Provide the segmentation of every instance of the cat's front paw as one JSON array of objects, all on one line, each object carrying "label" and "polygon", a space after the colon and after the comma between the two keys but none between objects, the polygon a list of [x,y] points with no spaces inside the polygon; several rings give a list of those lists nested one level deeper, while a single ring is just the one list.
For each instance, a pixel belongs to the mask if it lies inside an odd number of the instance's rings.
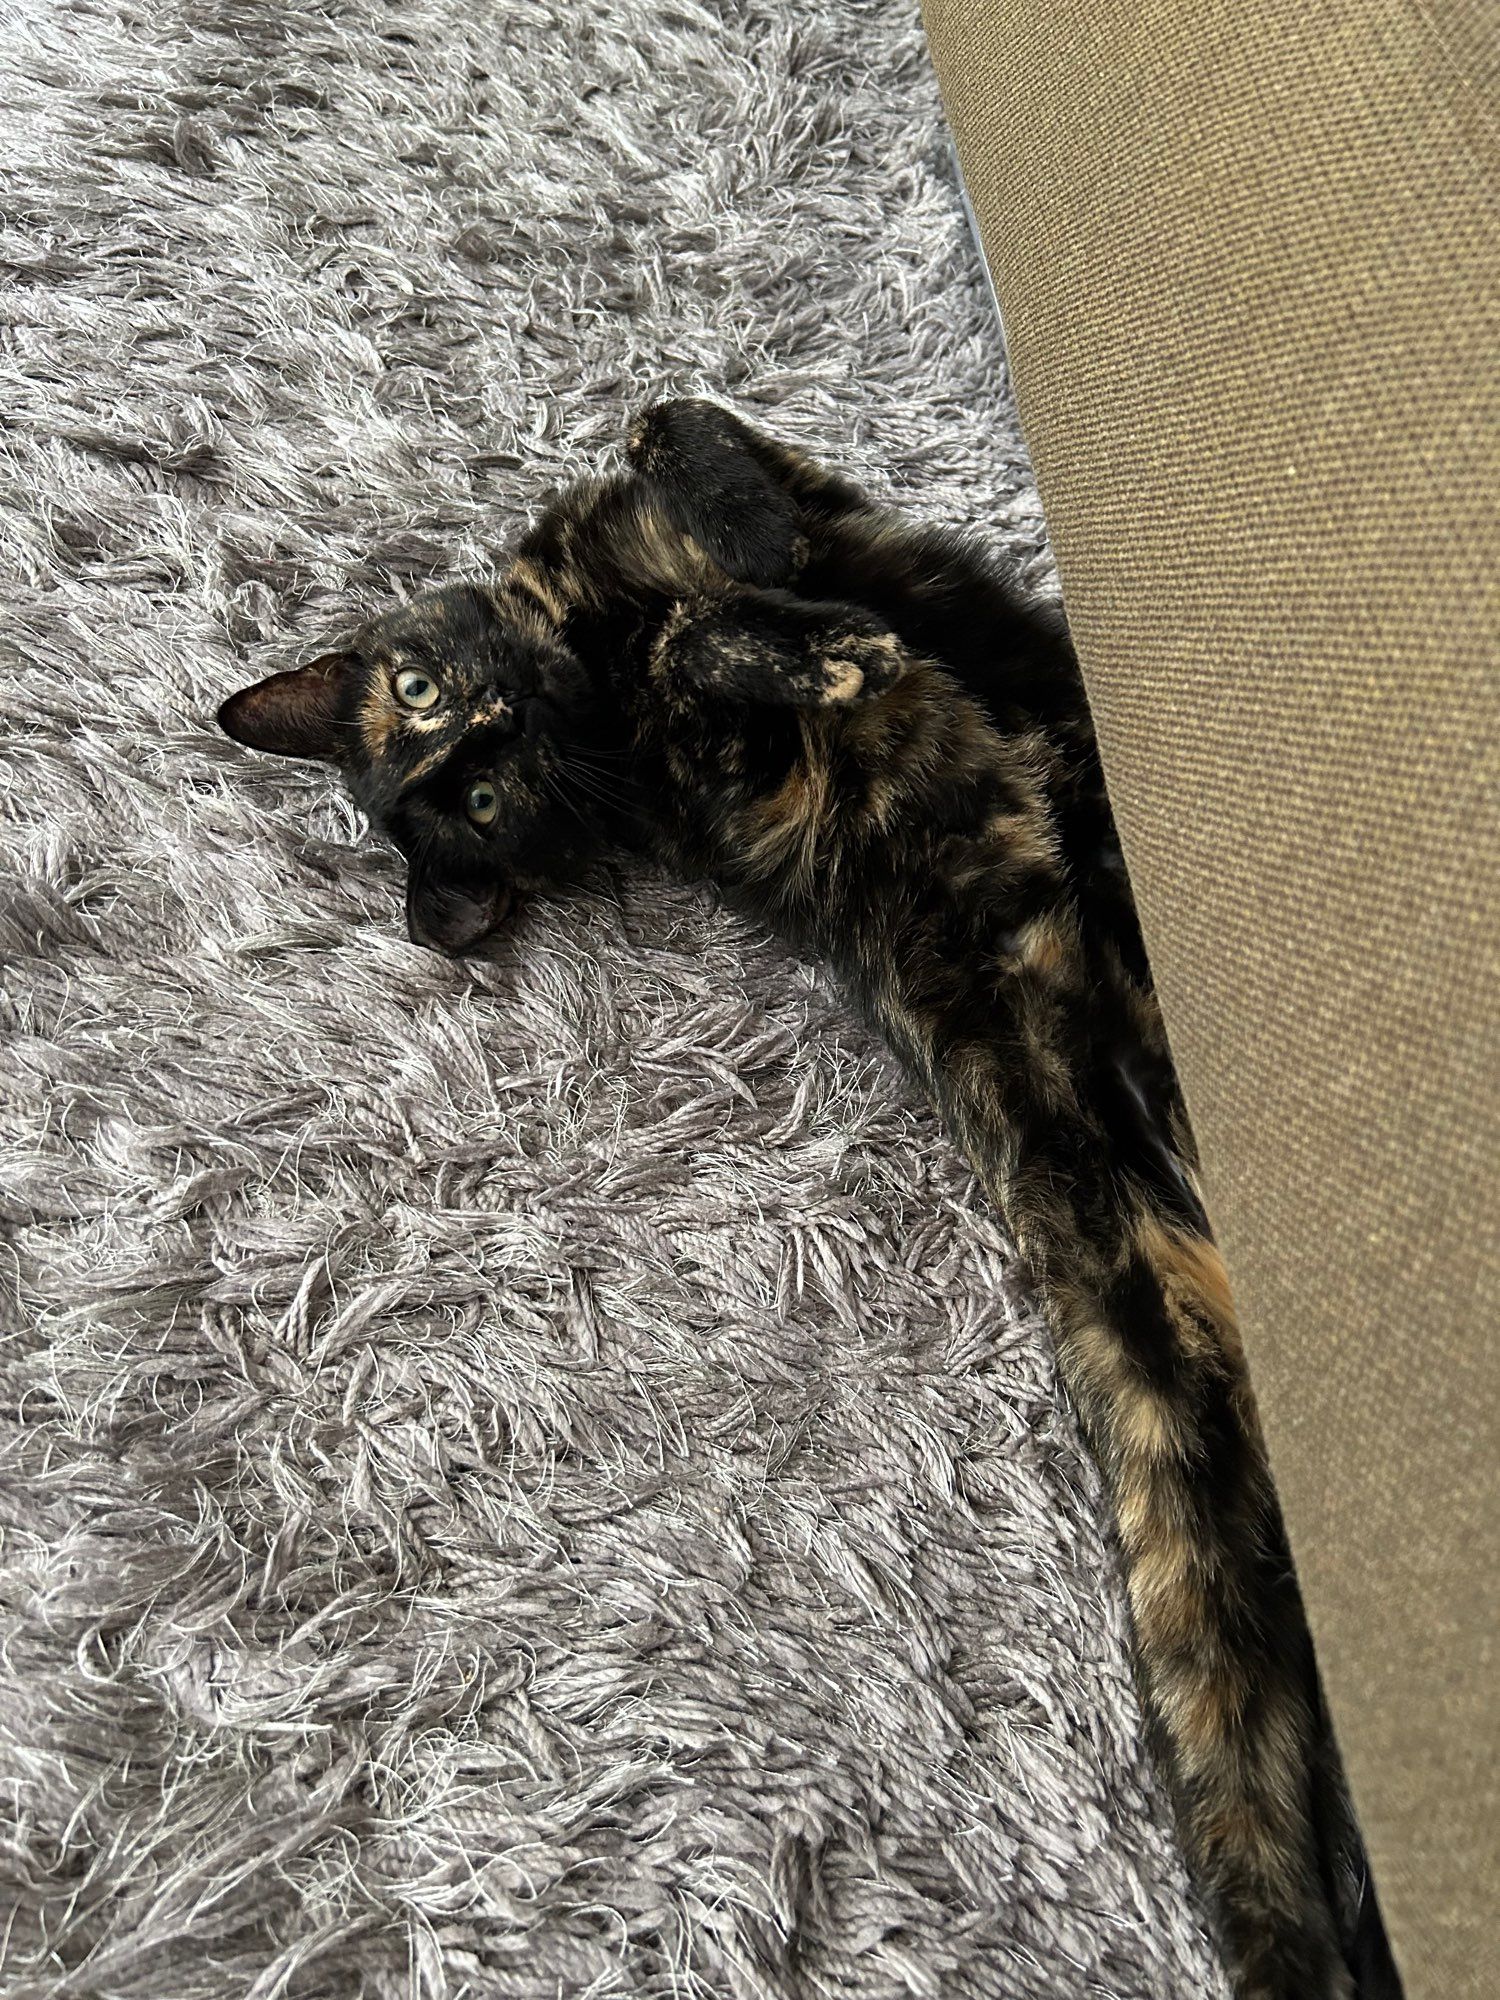
[{"label": "cat's front paw", "polygon": [[627,435],[626,456],[633,468],[643,474],[667,470],[676,462],[745,449],[741,435],[745,427],[729,412],[703,398],[674,398],[649,406],[636,417]]},{"label": "cat's front paw", "polygon": [[887,691],[901,676],[905,662],[905,652],[897,635],[887,630],[850,630],[832,639],[822,651],[821,659],[824,702],[832,705],[872,699]]}]

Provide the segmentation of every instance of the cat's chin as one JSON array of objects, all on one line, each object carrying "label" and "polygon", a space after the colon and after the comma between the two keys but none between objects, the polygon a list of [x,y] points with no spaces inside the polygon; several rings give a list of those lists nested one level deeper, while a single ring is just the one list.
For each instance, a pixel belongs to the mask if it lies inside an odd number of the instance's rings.
[{"label": "cat's chin", "polygon": [[503,882],[481,885],[440,883],[411,874],[407,883],[407,927],[412,943],[451,956],[462,956],[475,950],[503,923],[513,904],[513,891]]}]

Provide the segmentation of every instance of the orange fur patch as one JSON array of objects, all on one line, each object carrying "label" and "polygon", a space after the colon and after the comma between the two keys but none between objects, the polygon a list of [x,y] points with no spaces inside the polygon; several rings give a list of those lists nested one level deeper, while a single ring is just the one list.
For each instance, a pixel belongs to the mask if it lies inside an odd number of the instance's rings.
[{"label": "orange fur patch", "polygon": [[1204,1595],[1195,1573],[1193,1546],[1181,1532],[1160,1518],[1160,1508],[1149,1508],[1149,1524],[1127,1566],[1127,1590],[1142,1643],[1148,1653],[1190,1644],[1203,1626]]},{"label": "orange fur patch", "polygon": [[1006,866],[1044,868],[1054,866],[1058,859],[1056,836],[1043,815],[1039,812],[998,813],[992,816],[984,828],[985,842],[1000,847]]},{"label": "orange fur patch", "polygon": [[1071,967],[1074,954],[1072,941],[1060,926],[1047,916],[1039,916],[1023,928],[1018,941],[1017,955],[1027,970],[1046,980],[1053,980]]},{"label": "orange fur patch", "polygon": [[373,760],[383,755],[404,714],[383,677],[373,681],[365,693],[358,719],[358,726],[368,754]]},{"label": "orange fur patch", "polygon": [[1238,1367],[1242,1366],[1243,1355],[1232,1294],[1222,1257],[1216,1246],[1207,1239],[1172,1228],[1153,1215],[1143,1215],[1136,1225],[1135,1238],[1138,1248],[1160,1280],[1164,1294],[1189,1349],[1203,1351],[1204,1327],[1211,1328],[1215,1346]]},{"label": "orange fur patch", "polygon": [[536,564],[522,556],[514,560],[502,581],[502,587],[522,590],[540,606],[555,625],[561,625],[566,615],[566,607],[558,593]]},{"label": "orange fur patch", "polygon": [[853,701],[865,683],[863,669],[853,661],[829,660],[825,666],[823,698],[833,705]]},{"label": "orange fur patch", "polygon": [[777,791],[748,808],[744,846],[747,857],[757,870],[769,871],[791,865],[804,883],[815,863],[819,831],[826,808],[828,773],[821,760],[806,755],[792,769]]}]

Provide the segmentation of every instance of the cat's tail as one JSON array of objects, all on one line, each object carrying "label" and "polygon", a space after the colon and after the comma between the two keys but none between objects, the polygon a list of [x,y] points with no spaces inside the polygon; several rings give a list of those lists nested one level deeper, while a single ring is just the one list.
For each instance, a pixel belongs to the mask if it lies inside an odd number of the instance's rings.
[{"label": "cat's tail", "polygon": [[1403,2000],[1403,1988],[1386,1929],[1326,1705],[1321,1708],[1322,1754],[1314,1770],[1314,1812],[1327,1884],[1359,2000]]},{"label": "cat's tail", "polygon": [[[1055,1338],[1061,1373],[1112,1496],[1135,1639],[1135,1663],[1147,1727],[1175,1802],[1185,1853],[1214,1915],[1239,2000],[1395,2000],[1400,1983],[1384,1979],[1372,1919],[1342,1908],[1339,1847],[1352,1827],[1326,1725],[1314,1654],[1265,1453],[1225,1267],[1199,1207],[1190,1170],[1166,1172],[1147,1091],[1119,1087],[1119,996],[1103,994],[1071,920],[1060,907],[996,938],[987,962],[1003,971],[983,989],[989,1039],[937,1049],[905,995],[882,1013],[892,1039],[914,1052],[1031,1267]],[[1026,1064],[992,1056],[992,1040],[1030,1050]]]},{"label": "cat's tail", "polygon": [[1349,1947],[1349,1960],[1359,2000],[1404,2000],[1404,1990],[1391,1947],[1367,1862],[1364,1866],[1357,1909]]},{"label": "cat's tail", "polygon": [[1341,1923],[1338,1871],[1347,1865],[1353,1825],[1328,1731],[1311,1644],[1263,1448],[1223,1262],[1212,1240],[1175,1214],[1168,1217],[1140,1186],[1118,1198],[1113,1227],[1094,1216],[1091,1254],[1079,1265],[1075,1226],[1033,1244],[1057,1324],[1063,1371],[1114,1493],[1145,1708],[1172,1788],[1189,1857],[1217,1905],[1239,2000],[1394,2000],[1401,1990],[1371,1895],[1368,1912]]},{"label": "cat's tail", "polygon": [[[929,962],[908,950],[888,988],[872,988],[874,1008],[893,1044],[928,1082],[1036,1277],[1066,1386],[1111,1493],[1133,1626],[1142,1709],[1175,1803],[1186,1856],[1216,1918],[1238,2000],[1355,2000],[1354,1935],[1341,1921],[1325,1806],[1335,1793],[1320,1776],[1329,1742],[1314,1654],[1264,1449],[1226,1270],[1195,1193],[1187,1138],[1164,1113],[1150,1065],[1121,1074],[1121,1047],[1153,1051],[1161,1031],[1148,995],[1134,995],[1143,1017],[1131,1028],[1127,992],[1102,984],[1060,884],[1032,884],[1034,915],[1018,924],[1017,855],[1036,872],[1038,841],[1017,846],[1013,819],[999,818],[974,834],[967,908],[982,912],[963,965],[980,967],[968,1012],[935,1012]],[[919,907],[887,919],[920,938],[926,913]],[[1359,2000],[1392,2000],[1389,1981]]]}]

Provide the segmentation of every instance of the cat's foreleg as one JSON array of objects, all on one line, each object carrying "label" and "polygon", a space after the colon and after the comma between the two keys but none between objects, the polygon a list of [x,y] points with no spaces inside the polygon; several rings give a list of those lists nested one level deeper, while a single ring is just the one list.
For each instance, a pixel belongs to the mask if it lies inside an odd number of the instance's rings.
[{"label": "cat's foreleg", "polygon": [[1091,721],[1066,626],[1056,605],[1026,602],[1012,573],[972,537],[919,520],[873,500],[857,483],[707,401],[680,398],[647,409],[631,427],[626,454],[637,481],[657,513],[736,581],[793,588],[805,595],[859,604],[887,623],[912,650],[943,661],[1006,728],[1036,723],[1075,736],[1089,792],[1096,790]]},{"label": "cat's foreleg", "polygon": [[814,709],[837,707],[874,698],[890,688],[903,672],[908,657],[896,636],[864,610],[843,604],[810,602],[778,590],[742,589],[721,600],[679,603],[664,625],[652,657],[652,673],[681,680],[697,690],[743,704]]},{"label": "cat's foreleg", "polygon": [[728,410],[702,399],[679,399],[652,406],[634,422],[626,445],[630,466],[676,527],[711,555],[728,576],[752,585],[787,585],[808,562],[817,529],[840,516],[876,513],[862,489],[795,449],[760,433]]}]

